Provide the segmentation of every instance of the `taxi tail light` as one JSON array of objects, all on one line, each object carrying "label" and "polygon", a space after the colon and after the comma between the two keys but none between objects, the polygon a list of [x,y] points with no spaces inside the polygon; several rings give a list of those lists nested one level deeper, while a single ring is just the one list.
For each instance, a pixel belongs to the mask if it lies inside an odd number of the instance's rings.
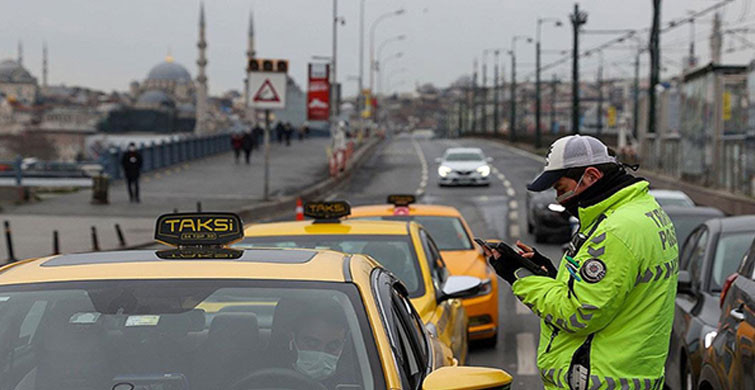
[{"label": "taxi tail light", "polygon": [[723,306],[725,299],[726,295],[728,292],[731,286],[737,277],[739,275],[735,272],[727,277],[723,286],[720,296],[720,307],[723,308]]}]

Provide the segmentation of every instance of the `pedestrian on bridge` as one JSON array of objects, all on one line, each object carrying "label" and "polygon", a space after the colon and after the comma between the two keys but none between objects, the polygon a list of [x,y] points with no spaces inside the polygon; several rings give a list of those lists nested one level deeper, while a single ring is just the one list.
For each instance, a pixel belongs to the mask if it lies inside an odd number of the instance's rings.
[{"label": "pedestrian on bridge", "polygon": [[250,163],[251,154],[255,144],[252,130],[244,133],[242,137],[242,146],[244,153],[245,161],[248,166]]},{"label": "pedestrian on bridge", "polygon": [[550,147],[544,171],[526,188],[538,192],[553,187],[557,194],[556,201],[580,220],[580,230],[573,238],[557,269],[538,251],[520,242],[517,251],[504,243],[484,250],[498,275],[510,283],[515,296],[542,319],[537,364],[546,389],[661,389],[664,381],[664,364],[668,353],[678,273],[678,249],[674,228],[668,216],[648,192],[649,183],[643,179],[632,176],[601,141],[593,137],[574,135],[558,139]]},{"label": "pedestrian on bridge", "polygon": [[122,167],[127,184],[128,193],[129,195],[129,201],[133,203],[140,203],[139,182],[143,159],[141,155],[132,141],[127,147],[127,151],[123,154],[121,162]]},{"label": "pedestrian on bridge", "polygon": [[234,152],[235,162],[237,165],[239,162],[240,156],[243,144],[243,134],[238,132],[231,134],[231,142],[232,148]]}]

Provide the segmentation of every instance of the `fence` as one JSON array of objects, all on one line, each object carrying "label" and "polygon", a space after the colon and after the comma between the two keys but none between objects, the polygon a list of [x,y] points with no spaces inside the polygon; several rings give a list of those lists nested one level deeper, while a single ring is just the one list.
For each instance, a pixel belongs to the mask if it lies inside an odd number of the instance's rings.
[{"label": "fence", "polygon": [[[101,154],[98,160],[77,163],[61,162],[37,162],[32,166],[24,166],[21,156],[13,161],[0,161],[0,177],[14,177],[16,185],[20,185],[24,177],[65,178],[88,177],[100,170],[113,180],[117,180],[123,177],[121,169],[121,160],[125,151],[118,147],[114,147]],[[219,134],[207,136],[188,136],[158,143],[140,144],[137,149],[143,157],[142,172],[144,173],[231,150],[230,134]]]}]

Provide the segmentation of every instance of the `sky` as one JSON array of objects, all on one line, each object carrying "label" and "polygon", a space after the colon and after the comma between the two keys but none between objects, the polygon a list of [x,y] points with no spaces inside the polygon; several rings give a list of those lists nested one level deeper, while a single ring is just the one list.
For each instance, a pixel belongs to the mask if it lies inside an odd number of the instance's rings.
[{"label": "sky", "polygon": [[[0,59],[15,58],[19,39],[23,43],[24,65],[41,81],[42,45],[47,42],[49,52],[50,84],[78,85],[103,90],[127,91],[130,81],[142,81],[151,67],[162,61],[168,52],[196,78],[199,0],[0,0]],[[570,50],[572,40],[568,14],[573,10],[574,2],[559,0],[365,0],[364,85],[369,85],[370,26],[380,15],[404,8],[405,14],[386,19],[375,27],[375,46],[404,33],[406,40],[387,43],[382,51],[385,61],[383,89],[391,92],[413,90],[417,84],[431,83],[445,87],[463,75],[472,73],[474,60],[487,57],[489,81],[492,77],[493,54],[483,55],[485,49],[510,49],[512,35],[534,36],[537,17],[561,18],[565,26],[543,25],[542,37],[543,50]],[[244,71],[249,12],[254,11],[257,57],[290,59],[290,74],[301,87],[306,88],[306,69],[313,56],[330,56],[332,52],[332,30],[333,0],[205,0],[209,65],[207,70],[211,94],[219,94],[231,89],[241,90]],[[586,29],[640,29],[651,26],[652,0],[583,0],[578,5],[589,14]],[[345,21],[338,29],[337,75],[346,96],[357,92],[359,69],[359,0],[338,0],[338,14]],[[685,25],[661,36],[667,74],[677,73],[689,45],[690,27]],[[755,25],[755,7],[751,7],[751,0],[733,0],[721,10],[726,28]],[[632,48],[625,45],[604,53],[605,77],[631,77]],[[685,16],[689,10],[703,10],[721,0],[663,0],[662,19],[667,21]],[[749,44],[740,38],[726,37],[724,48],[734,51],[724,56],[725,63],[747,64],[755,55],[754,44]],[[523,78],[531,77],[534,66],[534,46],[520,39],[516,46],[518,75]],[[704,64],[708,60],[712,14],[696,22],[696,51]],[[583,59],[582,77],[592,78],[597,73],[598,55]],[[580,47],[587,48],[610,39],[612,35],[583,35]],[[543,74],[548,80],[553,73],[562,78],[568,77],[571,68],[567,64]],[[510,56],[501,55],[500,60],[506,72],[510,71]],[[558,59],[560,54],[543,54],[543,64]],[[648,58],[643,58],[643,76],[647,71]]]}]

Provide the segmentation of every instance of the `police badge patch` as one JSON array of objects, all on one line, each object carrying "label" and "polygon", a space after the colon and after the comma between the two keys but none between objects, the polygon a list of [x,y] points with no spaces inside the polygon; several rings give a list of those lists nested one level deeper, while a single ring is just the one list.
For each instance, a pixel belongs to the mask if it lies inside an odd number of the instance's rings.
[{"label": "police badge patch", "polygon": [[598,259],[593,258],[584,262],[580,270],[580,274],[585,281],[589,283],[597,283],[605,277],[606,273],[606,267],[605,263]]}]

